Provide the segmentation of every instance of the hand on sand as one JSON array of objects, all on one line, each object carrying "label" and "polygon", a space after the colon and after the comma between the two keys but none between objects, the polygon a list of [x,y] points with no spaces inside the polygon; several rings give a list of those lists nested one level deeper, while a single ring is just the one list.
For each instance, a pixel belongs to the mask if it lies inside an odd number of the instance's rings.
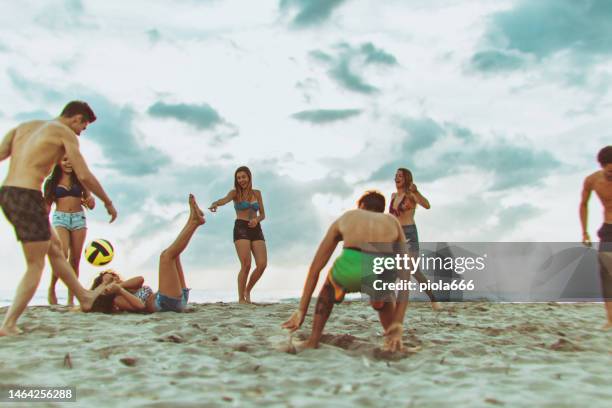
[{"label": "hand on sand", "polygon": [[300,328],[304,320],[304,315],[300,310],[296,310],[287,321],[282,324],[282,328],[288,329],[291,332],[295,331]]},{"label": "hand on sand", "polygon": [[189,200],[188,198],[190,209],[190,219],[195,223],[198,225],[202,225],[206,223],[203,211],[200,209],[193,194],[189,194]]},{"label": "hand on sand", "polygon": [[404,350],[403,342],[402,341],[403,327],[401,323],[393,323],[386,330],[384,335],[385,337],[383,349],[387,351],[395,352]]},{"label": "hand on sand", "polygon": [[118,214],[111,201],[110,203],[105,204],[105,209],[106,207],[107,212],[111,217],[109,223],[112,223],[116,219]]}]

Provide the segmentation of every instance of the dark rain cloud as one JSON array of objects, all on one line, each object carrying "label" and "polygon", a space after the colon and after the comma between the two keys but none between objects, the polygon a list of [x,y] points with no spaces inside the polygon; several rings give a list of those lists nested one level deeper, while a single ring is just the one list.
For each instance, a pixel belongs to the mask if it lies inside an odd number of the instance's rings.
[{"label": "dark rain cloud", "polygon": [[[493,184],[489,187],[489,191],[500,191],[528,185],[538,185],[554,170],[561,165],[550,152],[534,149],[530,146],[517,144],[510,141],[498,138],[494,142],[486,140],[465,127],[452,123],[440,123],[428,118],[407,118],[400,125],[406,134],[399,148],[395,150],[392,158],[372,174],[369,180],[385,180],[392,176],[398,167],[409,167],[415,174],[415,178],[427,182],[450,176],[469,168],[473,168],[493,175]],[[436,160],[427,160],[427,166],[419,158],[423,153]]]},{"label": "dark rain cloud", "polygon": [[575,66],[588,66],[612,55],[612,2],[605,0],[576,1],[572,0],[522,0],[514,8],[494,14],[491,18],[484,40],[489,48],[475,54],[471,61],[473,68],[485,72],[508,71],[523,67],[529,57],[537,61],[542,61],[559,53],[567,53]]},{"label": "dark rain cloud", "polygon": [[309,122],[315,124],[324,124],[346,120],[350,118],[361,114],[363,110],[357,109],[340,109],[336,110],[330,109],[320,109],[318,110],[307,110],[298,112],[291,115],[293,118],[302,121]]},{"label": "dark rain cloud", "polygon": [[391,54],[382,49],[376,47],[371,43],[367,43],[363,44],[358,47],[353,47],[346,43],[342,43],[333,48],[337,55],[332,55],[320,50],[313,50],[308,54],[314,59],[328,66],[329,68],[328,73],[331,78],[346,89],[356,92],[366,94],[372,94],[376,93],[380,90],[373,85],[369,84],[363,77],[362,71],[369,65],[388,66],[396,66],[398,63],[396,58]]},{"label": "dark rain cloud", "polygon": [[286,12],[292,10],[297,9],[297,12],[292,20],[292,25],[297,28],[310,27],[322,24],[328,20],[334,11],[341,5],[347,1],[345,0],[281,0],[279,7],[282,12]]}]

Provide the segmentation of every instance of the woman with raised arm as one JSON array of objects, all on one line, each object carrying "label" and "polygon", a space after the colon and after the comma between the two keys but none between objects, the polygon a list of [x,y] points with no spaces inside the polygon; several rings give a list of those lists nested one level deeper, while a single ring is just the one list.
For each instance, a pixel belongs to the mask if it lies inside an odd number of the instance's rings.
[{"label": "woman with raised arm", "polygon": [[[241,266],[238,276],[238,295],[239,303],[251,303],[250,294],[255,284],[261,277],[267,265],[267,252],[264,238],[260,222],[265,219],[265,211],[261,192],[252,188],[252,174],[248,167],[242,166],[235,171],[234,182],[234,188],[224,197],[212,203],[209,209],[214,212],[221,206],[233,201],[236,214],[236,219],[233,232],[233,239]],[[255,260],[256,267],[248,277],[251,266],[251,253]]]},{"label": "woman with raised arm", "polygon": [[[419,242],[418,233],[414,218],[417,206],[417,204],[426,209],[430,209],[430,203],[419,191],[413,181],[412,173],[407,168],[399,168],[395,175],[396,192],[392,193],[389,208],[389,213],[395,216],[399,221],[412,251],[418,256],[419,250]],[[430,299],[433,310],[439,310],[440,306],[436,301],[435,297],[432,291],[428,289],[426,293]],[[419,268],[414,274],[415,279],[420,283],[427,283],[428,280]]]},{"label": "woman with raised arm", "polygon": [[108,313],[117,312],[132,312],[149,313],[169,311],[182,312],[187,304],[189,292],[186,284],[180,256],[187,247],[193,235],[198,228],[205,223],[204,215],[196,203],[194,196],[190,194],[189,199],[190,214],[186,224],[173,243],[160,254],[159,267],[159,289],[155,294],[150,287],[144,284],[143,277],[134,277],[124,281],[113,271],[102,272],[94,281],[92,290],[101,285],[105,285],[104,292],[95,300],[91,311]]},{"label": "woman with raised arm", "polygon": [[[95,200],[91,193],[82,186],[73,170],[72,166],[67,157],[63,157],[60,164],[56,165],[44,185],[44,198],[49,210],[55,202],[55,210],[52,216],[52,225],[56,230],[61,241],[65,256],[74,270],[78,279],[81,255],[87,232],[86,218],[84,208],[93,209],[95,205]],[[48,302],[53,305],[58,303],[55,288],[58,277],[53,273],[48,291]],[[74,305],[74,296],[69,290],[68,295],[68,305]]]}]

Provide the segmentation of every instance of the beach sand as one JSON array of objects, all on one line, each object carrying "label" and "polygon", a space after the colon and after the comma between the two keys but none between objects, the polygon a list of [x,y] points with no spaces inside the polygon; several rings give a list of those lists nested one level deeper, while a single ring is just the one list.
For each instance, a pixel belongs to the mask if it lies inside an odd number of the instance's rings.
[{"label": "beach sand", "polygon": [[[612,400],[612,332],[599,330],[605,319],[601,304],[523,304],[461,303],[445,304],[445,311],[434,313],[427,303],[412,303],[408,310],[405,327],[405,345],[414,349],[401,355],[381,352],[381,329],[375,313],[364,302],[355,301],[336,306],[327,326],[321,348],[293,354],[281,351],[288,344],[288,335],[279,326],[297,306],[293,303],[262,304],[257,306],[220,303],[192,305],[189,313],[128,314],[110,315],[74,312],[65,307],[30,307],[20,321],[24,336],[0,339],[0,384],[77,386],[77,402],[60,404],[40,403],[35,406],[204,406],[216,407],[271,406],[319,407],[324,406],[525,406],[553,407],[570,406],[609,407]],[[312,318],[310,313],[294,340],[309,334]]]}]

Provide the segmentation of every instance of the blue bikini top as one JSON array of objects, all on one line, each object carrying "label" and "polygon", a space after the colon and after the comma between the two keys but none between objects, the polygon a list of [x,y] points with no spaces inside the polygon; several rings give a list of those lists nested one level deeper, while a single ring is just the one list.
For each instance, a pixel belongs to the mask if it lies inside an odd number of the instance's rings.
[{"label": "blue bikini top", "polygon": [[258,211],[259,209],[259,204],[257,201],[253,202],[245,201],[239,201],[241,202],[236,202],[235,201],[234,206],[237,211],[241,211],[248,210],[250,209],[254,211]]},{"label": "blue bikini top", "polygon": [[82,197],[83,190],[79,184],[76,183],[72,185],[70,189],[67,189],[66,187],[59,185],[55,188],[55,195],[56,199],[67,197],[76,197],[78,198]]}]

